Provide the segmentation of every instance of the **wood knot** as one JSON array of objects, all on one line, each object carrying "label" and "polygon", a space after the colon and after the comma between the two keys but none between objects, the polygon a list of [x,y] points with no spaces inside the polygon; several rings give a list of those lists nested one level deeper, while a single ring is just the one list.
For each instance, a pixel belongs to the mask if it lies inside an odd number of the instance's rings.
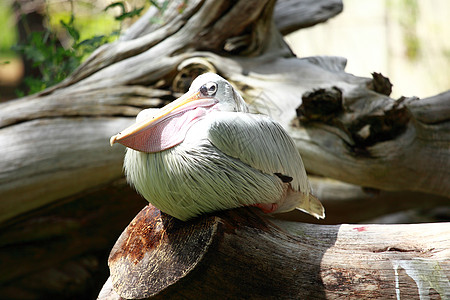
[{"label": "wood knot", "polygon": [[388,78],[384,76],[380,73],[373,72],[372,75],[371,73],[373,80],[366,86],[370,89],[378,93],[389,96],[391,94],[392,90],[392,86],[393,86]]},{"label": "wood knot", "polygon": [[394,139],[405,131],[410,118],[410,114],[406,106],[402,105],[404,100],[402,98],[394,102],[390,109],[386,110],[381,114],[374,113],[362,116],[352,123],[350,124],[349,129],[357,147],[366,148],[380,142]]},{"label": "wood knot", "polygon": [[342,106],[342,90],[334,86],[330,88],[323,88],[308,92],[304,93],[302,97],[302,104],[296,109],[297,117],[303,122],[314,121],[318,121],[327,122],[334,118],[343,111]]},{"label": "wood knot", "polygon": [[172,82],[172,91],[178,93],[185,93],[189,88],[193,80],[200,75],[206,73],[210,72],[217,73],[216,69],[207,59],[199,57],[193,57],[186,60],[179,64],[177,68],[178,72],[175,76]]}]

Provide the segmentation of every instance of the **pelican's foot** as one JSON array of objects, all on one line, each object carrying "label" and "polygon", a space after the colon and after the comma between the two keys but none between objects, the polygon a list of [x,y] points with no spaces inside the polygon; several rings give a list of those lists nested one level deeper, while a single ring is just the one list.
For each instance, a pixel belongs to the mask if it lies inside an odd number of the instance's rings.
[{"label": "pelican's foot", "polygon": [[278,208],[278,204],[276,203],[260,203],[252,205],[259,208],[265,213],[271,213],[275,212]]}]

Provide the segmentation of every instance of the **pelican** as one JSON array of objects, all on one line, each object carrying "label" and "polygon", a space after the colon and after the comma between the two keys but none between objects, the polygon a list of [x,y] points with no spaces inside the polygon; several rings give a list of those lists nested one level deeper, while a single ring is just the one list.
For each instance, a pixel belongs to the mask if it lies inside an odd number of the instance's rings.
[{"label": "pelican", "polygon": [[228,81],[216,74],[207,73],[197,77],[192,83],[187,93],[160,109],[143,110],[136,118],[136,123],[111,137],[110,144],[119,143],[127,147],[124,162],[124,169],[128,182],[148,201],[163,212],[184,221],[205,213],[246,206],[256,206],[266,213],[279,213],[299,209],[317,218],[325,218],[324,208],[318,199],[312,194],[303,163],[294,143],[282,126],[267,116],[249,113],[247,105],[239,94]]}]

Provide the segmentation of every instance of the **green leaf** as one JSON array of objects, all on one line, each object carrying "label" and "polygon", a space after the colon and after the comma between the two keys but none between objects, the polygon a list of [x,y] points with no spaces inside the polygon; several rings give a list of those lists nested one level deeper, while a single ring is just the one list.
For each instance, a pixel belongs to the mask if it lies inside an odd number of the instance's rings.
[{"label": "green leaf", "polygon": [[106,7],[105,10],[105,11],[111,8],[118,6],[121,8],[122,12],[120,15],[115,17],[116,20],[121,21],[122,21],[127,18],[131,18],[137,16],[139,16],[142,12],[144,8],[145,7],[138,8],[134,8],[132,11],[128,12],[126,10],[125,6],[123,2],[114,2]]},{"label": "green leaf", "polygon": [[160,7],[158,2],[154,0],[149,0],[149,1],[151,4],[152,5],[156,7],[157,9],[161,11],[161,7]]},{"label": "green leaf", "polygon": [[127,18],[132,18],[136,16],[139,16],[144,8],[145,7],[140,7],[142,8],[134,8],[132,11],[124,13],[116,17],[116,20],[121,21],[122,21]]},{"label": "green leaf", "polygon": [[62,20],[60,20],[60,23],[66,30],[76,43],[80,38],[80,34],[78,30],[73,26],[73,18],[70,19],[72,20],[68,22],[70,23],[67,23]]},{"label": "green leaf", "polygon": [[123,13],[126,11],[125,6],[123,2],[116,2],[112,3],[105,8],[104,11],[106,11],[111,8],[118,6],[120,6],[122,10],[122,14]]}]

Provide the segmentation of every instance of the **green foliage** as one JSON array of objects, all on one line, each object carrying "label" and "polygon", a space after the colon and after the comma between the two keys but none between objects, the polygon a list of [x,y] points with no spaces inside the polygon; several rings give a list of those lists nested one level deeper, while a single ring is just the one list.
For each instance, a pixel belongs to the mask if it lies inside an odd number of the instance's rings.
[{"label": "green foliage", "polygon": [[128,12],[126,11],[125,6],[123,2],[116,2],[109,5],[105,8],[105,12],[106,11],[109,9],[117,6],[121,8],[122,12],[120,15],[115,17],[116,20],[118,21],[122,21],[128,18],[132,18],[140,15],[144,8],[145,7],[138,8],[134,8],[132,11]]},{"label": "green foliage", "polygon": [[[102,36],[97,36],[81,41],[79,32],[74,25],[74,17],[67,23],[61,20],[61,24],[66,31],[72,38],[72,43],[71,47],[67,48],[62,47],[56,33],[50,31],[40,32],[32,32],[25,44],[20,44],[12,47],[18,52],[24,55],[27,59],[31,61],[33,67],[38,67],[40,74],[39,78],[27,77],[23,80],[28,88],[28,93],[36,93],[63,80],[81,64],[83,57],[88,54],[101,45],[107,42],[109,37]],[[20,92],[18,96],[24,96]]]},{"label": "green foliage", "polygon": [[[40,73],[38,78],[28,76],[24,78],[24,82],[28,90],[26,92],[22,91],[17,91],[18,96],[24,96],[24,95],[38,92],[63,80],[76,69],[87,56],[100,46],[115,39],[119,34],[121,30],[115,30],[109,34],[101,35],[94,35],[88,38],[82,39],[82,34],[79,29],[79,24],[76,24],[72,5],[72,10],[69,21],[64,21],[61,15],[59,23],[64,35],[70,36],[71,42],[70,46],[66,47],[62,46],[56,31],[50,27],[44,32],[32,32],[29,36],[28,40],[23,44],[19,44],[12,47],[15,51],[25,56],[28,60],[32,62],[33,67],[37,67]],[[126,19],[137,17],[141,14],[145,7],[135,8],[130,11],[126,11],[124,3],[120,1],[111,4],[106,7],[105,11],[114,7],[120,7],[122,11],[120,15],[114,18],[121,23]],[[168,7],[169,0],[165,0],[160,6],[154,1],[149,0],[150,3],[158,8],[161,13]]]},{"label": "green foliage", "polygon": [[[120,2],[115,2],[109,5],[105,9],[105,11],[111,8],[116,7],[120,7],[122,11],[121,15],[114,17],[118,21],[122,21],[127,18],[132,18],[140,15],[145,7],[137,8],[136,7],[132,10],[128,12],[126,11],[124,1],[118,1]],[[159,12],[157,16],[151,18],[150,22],[157,23],[162,23],[162,16],[168,7],[170,0],[164,0],[161,4],[154,0],[147,0],[151,5],[157,8]],[[180,14],[184,8],[186,4],[187,0],[184,0],[183,3],[179,7]]]},{"label": "green foliage", "polygon": [[[78,65],[78,57],[72,56],[71,49],[67,50],[57,44],[60,43],[53,33],[47,32],[43,37],[41,32],[32,32],[28,39],[27,43],[23,45],[18,45],[13,48],[18,52],[21,53],[29,60],[33,62],[32,67],[38,67],[42,77],[38,78],[29,77],[25,77],[24,81],[29,89],[29,93],[34,93],[39,91],[64,79],[71,70]],[[18,93],[18,96],[23,96],[22,94]]]}]

